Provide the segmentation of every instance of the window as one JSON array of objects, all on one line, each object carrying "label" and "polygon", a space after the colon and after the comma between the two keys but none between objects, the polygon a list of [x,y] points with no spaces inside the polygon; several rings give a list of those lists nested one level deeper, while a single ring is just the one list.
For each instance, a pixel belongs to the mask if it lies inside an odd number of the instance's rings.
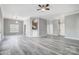
[{"label": "window", "polygon": [[19,32],[19,25],[17,24],[10,24],[10,32],[13,33]]}]

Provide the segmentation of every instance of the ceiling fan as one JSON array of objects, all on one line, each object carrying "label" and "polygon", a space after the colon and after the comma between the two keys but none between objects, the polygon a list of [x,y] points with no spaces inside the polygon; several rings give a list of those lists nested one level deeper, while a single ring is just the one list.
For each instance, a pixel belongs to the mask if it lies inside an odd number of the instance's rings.
[{"label": "ceiling fan", "polygon": [[48,7],[49,7],[49,4],[42,4],[40,5],[41,4],[37,5],[41,8],[36,10],[40,11],[39,10],[43,11],[50,10]]}]

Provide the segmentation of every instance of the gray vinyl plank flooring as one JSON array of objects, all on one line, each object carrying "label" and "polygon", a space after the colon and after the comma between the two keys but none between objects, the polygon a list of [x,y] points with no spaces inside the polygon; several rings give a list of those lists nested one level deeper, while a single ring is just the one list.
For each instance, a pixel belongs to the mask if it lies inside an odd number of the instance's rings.
[{"label": "gray vinyl plank flooring", "polygon": [[13,36],[5,36],[5,38],[1,41],[0,46],[0,55],[79,55],[79,41],[77,40],[67,39],[62,36],[49,36],[49,35],[46,37],[35,38],[31,38],[24,36],[20,35],[17,35]]}]

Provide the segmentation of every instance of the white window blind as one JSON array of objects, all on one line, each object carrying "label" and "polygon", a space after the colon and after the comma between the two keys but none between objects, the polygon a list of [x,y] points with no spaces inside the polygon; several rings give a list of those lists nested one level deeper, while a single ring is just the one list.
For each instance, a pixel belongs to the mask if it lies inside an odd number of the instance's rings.
[{"label": "white window blind", "polygon": [[10,24],[10,32],[13,33],[19,32],[19,25],[17,24]]}]

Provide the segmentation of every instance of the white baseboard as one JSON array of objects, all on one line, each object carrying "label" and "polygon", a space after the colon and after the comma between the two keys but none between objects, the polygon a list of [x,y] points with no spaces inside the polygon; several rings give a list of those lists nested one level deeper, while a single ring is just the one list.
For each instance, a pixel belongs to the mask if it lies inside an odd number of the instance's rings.
[{"label": "white baseboard", "polygon": [[28,37],[43,37],[48,35],[46,33],[45,35],[33,36],[29,36],[25,35]]},{"label": "white baseboard", "polygon": [[74,40],[79,40],[79,38],[73,37],[63,37],[66,38]]},{"label": "white baseboard", "polygon": [[55,36],[59,36],[57,34],[53,34]]},{"label": "white baseboard", "polygon": [[48,35],[46,34],[45,35],[41,35],[38,37],[43,37]]}]

